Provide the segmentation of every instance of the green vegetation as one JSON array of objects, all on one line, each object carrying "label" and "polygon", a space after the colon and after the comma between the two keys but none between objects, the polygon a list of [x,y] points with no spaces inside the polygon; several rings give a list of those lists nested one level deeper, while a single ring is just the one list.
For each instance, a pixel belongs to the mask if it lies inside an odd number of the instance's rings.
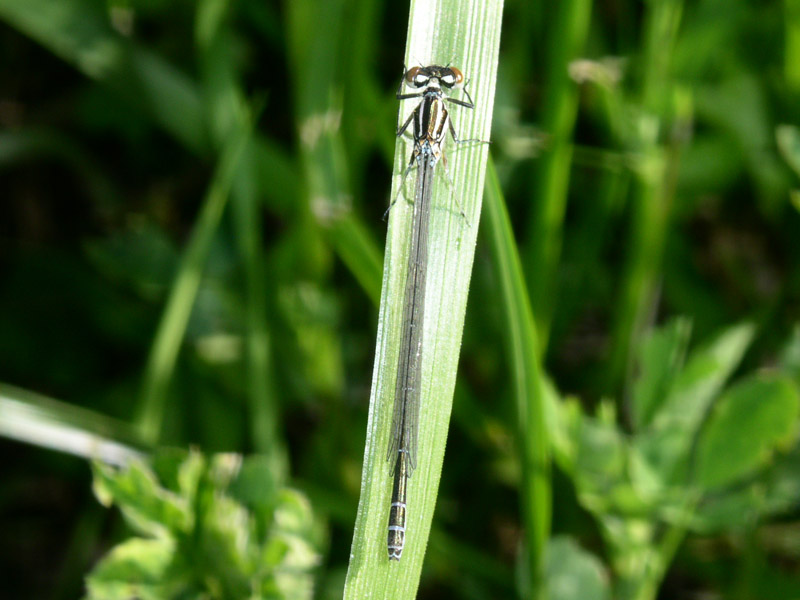
[{"label": "green vegetation", "polygon": [[153,471],[135,460],[119,472],[97,463],[95,467],[95,493],[104,505],[117,505],[131,530],[139,535],[117,545],[96,567],[87,580],[87,598],[94,600],[117,598],[139,598],[146,600],[199,597],[241,598],[260,597],[312,598],[313,585],[312,569],[319,561],[311,541],[314,537],[314,523],[308,501],[296,491],[275,486],[272,465],[262,457],[243,459],[238,454],[217,454],[207,461],[197,452],[185,453],[165,451],[152,456]]},{"label": "green vegetation", "polygon": [[[326,1],[0,0],[0,42],[6,67],[0,86],[0,273],[0,444],[6,459],[0,516],[5,595],[16,598],[400,598],[521,598],[645,600],[702,597],[792,599],[800,596],[796,535],[800,491],[800,2],[746,0],[564,0],[559,2],[416,0],[408,7],[372,0]],[[448,152],[449,169],[469,222],[459,218],[444,180],[435,197],[423,372],[430,382],[420,430],[420,465],[411,481],[409,544],[399,565],[385,560],[390,468],[385,461],[402,286],[410,212],[403,200],[381,221],[410,147],[393,136],[399,110],[394,94],[404,61],[452,62],[469,76],[476,111],[453,107],[455,126],[466,137],[491,135],[492,145]]]}]

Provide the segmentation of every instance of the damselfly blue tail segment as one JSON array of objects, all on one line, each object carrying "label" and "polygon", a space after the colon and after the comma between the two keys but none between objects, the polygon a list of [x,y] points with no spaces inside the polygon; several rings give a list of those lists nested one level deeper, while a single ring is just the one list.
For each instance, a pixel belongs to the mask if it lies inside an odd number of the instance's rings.
[{"label": "damselfly blue tail segment", "polygon": [[[394,484],[388,526],[388,552],[390,560],[400,560],[406,539],[407,493],[408,481],[417,465],[417,439],[421,383],[422,343],[432,190],[434,170],[440,159],[446,171],[447,163],[442,146],[449,131],[456,144],[482,142],[476,139],[460,140],[457,135],[447,107],[447,102],[470,109],[475,107],[467,91],[463,90],[466,100],[445,97],[444,91],[464,87],[464,75],[455,67],[432,65],[425,67],[413,67],[404,73],[397,90],[397,100],[421,99],[411,114],[397,130],[397,137],[402,136],[413,122],[413,151],[402,178],[400,191],[412,169],[417,166],[417,177],[413,202],[414,211],[405,290],[400,350],[395,391],[392,433],[386,460],[393,461]],[[403,94],[404,84],[421,91]]]}]

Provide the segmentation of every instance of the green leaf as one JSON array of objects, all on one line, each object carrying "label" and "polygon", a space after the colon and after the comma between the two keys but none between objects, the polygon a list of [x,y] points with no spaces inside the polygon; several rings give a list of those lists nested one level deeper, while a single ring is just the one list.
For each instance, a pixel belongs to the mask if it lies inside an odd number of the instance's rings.
[{"label": "green leaf", "polygon": [[797,176],[800,177],[800,129],[792,125],[781,125],[776,128],[776,141],[781,155]]},{"label": "green leaf", "polygon": [[686,319],[678,318],[650,334],[642,345],[639,365],[640,373],[634,384],[632,396],[632,409],[634,421],[637,429],[647,426],[664,402],[683,364],[691,330],[691,323]]},{"label": "green leaf", "polygon": [[762,514],[773,514],[787,511],[795,508],[800,502],[800,444],[796,441],[793,450],[785,455],[776,456],[774,467],[768,471],[764,479],[765,483],[761,488],[763,492],[763,504],[761,508]]},{"label": "green leaf", "polygon": [[796,381],[800,382],[800,324],[795,324],[781,351],[778,363],[778,369],[791,375]]},{"label": "green leaf", "polygon": [[763,471],[743,485],[738,485],[708,494],[692,516],[691,528],[704,534],[711,534],[734,528],[740,528],[755,521],[793,510],[800,502],[800,443],[796,442],[791,451],[785,454],[777,452],[771,463]]},{"label": "green leaf", "polygon": [[[263,467],[270,463],[267,457],[253,459],[243,479],[239,479],[243,462],[240,455],[229,453],[206,457],[195,451],[187,453],[170,450],[156,455],[154,463],[165,480],[159,480],[150,468],[139,462],[119,471],[95,464],[95,488],[103,503],[116,503],[136,531],[148,536],[157,536],[156,541],[133,538],[116,547],[89,577],[92,598],[193,598],[228,600],[267,598],[306,599],[312,596],[312,570],[319,562],[314,517],[310,504],[300,492],[283,488],[272,492],[269,506],[260,506],[261,514],[255,514],[229,490],[232,485],[252,496],[261,486],[253,484],[277,481],[275,473],[264,474]],[[182,520],[176,518],[172,506],[180,506]]]},{"label": "green leaf", "polygon": [[793,383],[786,378],[768,375],[756,375],[736,385],[722,396],[701,436],[698,447],[696,482],[709,489],[728,485],[752,473],[769,462],[777,449],[790,443],[798,429],[797,419],[800,408],[800,399]]},{"label": "green leaf", "polygon": [[708,495],[692,516],[691,527],[695,530],[707,535],[738,528],[751,524],[755,521],[794,510],[800,502],[800,444],[796,443],[792,451],[786,454],[777,454],[772,463],[764,471],[745,485],[737,485],[732,489],[725,489]]},{"label": "green leaf", "polygon": [[615,413],[612,403],[605,401],[599,406],[597,416],[594,417],[583,415],[576,402],[572,402],[568,418],[574,453],[574,461],[571,472],[581,504],[597,515],[602,515],[608,512],[640,512],[643,508],[643,499],[631,484],[629,475],[631,450],[629,442],[616,424]]},{"label": "green leaf", "polygon": [[526,533],[526,552],[533,581],[538,580],[542,570],[547,541],[550,535],[552,496],[550,476],[550,436],[556,436],[563,449],[566,439],[561,420],[558,392],[542,375],[541,356],[536,325],[508,212],[502,194],[494,163],[490,159],[487,171],[485,200],[490,247],[499,285],[499,292],[506,324],[504,338],[518,420],[517,436],[522,468],[521,507],[523,525]]},{"label": "green leaf", "polygon": [[570,537],[560,536],[550,540],[546,564],[546,583],[549,600],[608,600],[610,596],[610,589],[608,576],[600,560],[592,554],[584,550]]},{"label": "green leaf", "polygon": [[116,504],[133,530],[144,535],[156,537],[165,537],[170,532],[187,531],[193,522],[187,502],[173,493],[161,487],[152,471],[140,461],[132,461],[124,470],[118,470],[98,462],[93,463],[94,483],[94,491],[99,500],[106,506]]},{"label": "green leaf", "polygon": [[171,539],[149,539],[133,538],[118,545],[98,564],[86,580],[87,600],[128,600],[135,598],[142,600],[162,600],[173,597],[167,592],[166,575],[173,559],[175,546]]},{"label": "green leaf", "polygon": [[262,507],[273,506],[277,501],[277,496],[279,489],[274,473],[270,469],[270,463],[266,457],[258,455],[245,458],[238,476],[231,484],[230,493],[241,502],[251,507]]},{"label": "green leaf", "polygon": [[647,482],[648,492],[654,492],[660,486],[680,483],[685,474],[690,450],[711,403],[739,363],[753,336],[753,327],[749,324],[742,324],[727,329],[707,344],[692,352],[685,367],[676,378],[666,398],[654,415],[648,428],[636,436],[634,443],[637,454],[642,459],[638,463],[638,475],[640,482]]},{"label": "green leaf", "polygon": [[680,373],[674,386],[670,391],[664,410],[657,413],[657,420],[671,420],[677,418],[689,425],[697,425],[704,415],[708,405],[728,379],[740,362],[753,337],[754,329],[751,324],[745,323],[728,328],[709,343],[699,348],[691,353],[684,370]]}]

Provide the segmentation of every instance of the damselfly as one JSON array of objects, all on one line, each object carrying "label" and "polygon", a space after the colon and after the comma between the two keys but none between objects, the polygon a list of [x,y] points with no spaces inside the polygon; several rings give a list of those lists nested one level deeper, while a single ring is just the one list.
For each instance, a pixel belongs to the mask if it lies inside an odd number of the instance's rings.
[{"label": "damselfly", "polygon": [[[475,107],[467,90],[463,89],[466,100],[447,97],[443,91],[464,87],[464,76],[459,69],[449,66],[430,65],[425,67],[414,67],[404,72],[396,94],[398,100],[421,98],[411,115],[397,130],[397,137],[403,136],[413,121],[413,152],[403,175],[398,194],[402,191],[406,178],[413,168],[417,167],[417,177],[413,200],[414,211],[405,290],[400,350],[395,391],[392,433],[386,460],[393,460],[394,482],[388,529],[388,552],[390,560],[399,560],[405,544],[407,484],[417,464],[417,438],[421,384],[422,343],[428,252],[428,239],[434,172],[437,163],[441,160],[448,178],[447,163],[442,146],[449,130],[455,144],[483,142],[477,139],[460,140],[457,135],[446,104],[450,103],[470,109]],[[406,94],[402,93],[404,84],[422,91]]]}]

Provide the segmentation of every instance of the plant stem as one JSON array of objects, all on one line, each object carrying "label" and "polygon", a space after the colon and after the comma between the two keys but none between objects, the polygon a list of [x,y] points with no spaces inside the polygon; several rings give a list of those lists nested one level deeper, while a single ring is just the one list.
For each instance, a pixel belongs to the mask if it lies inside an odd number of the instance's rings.
[{"label": "plant stem", "polygon": [[509,217],[503,199],[494,165],[490,160],[487,172],[486,197],[487,216],[493,263],[498,275],[506,325],[504,329],[518,416],[518,444],[521,460],[523,477],[520,504],[526,535],[527,580],[528,587],[522,597],[530,598],[545,597],[542,577],[547,541],[550,533],[552,500],[550,473],[550,441],[545,425],[545,413],[536,325],[529,301],[521,264],[514,240]]},{"label": "plant stem", "polygon": [[[637,164],[634,171],[634,191],[630,237],[626,249],[627,261],[625,265],[621,296],[615,317],[613,346],[609,372],[609,388],[614,388],[631,374],[632,366],[630,350],[640,335],[655,306],[663,249],[668,229],[671,205],[677,173],[678,140],[670,139],[671,146],[663,146],[661,140],[675,112],[676,89],[671,82],[670,61],[683,7],[682,0],[658,0],[647,4],[648,11],[645,17],[644,62],[642,66],[641,110],[631,144],[637,155]],[[678,114],[677,123],[685,115]]]},{"label": "plant stem", "polygon": [[250,137],[250,128],[247,127],[231,138],[221,154],[220,162],[183,256],[153,341],[145,370],[136,423],[137,427],[146,443],[156,445],[159,440],[169,386],[194,302],[199,288],[206,259],[228,198],[235,174]]},{"label": "plant stem", "polygon": [[536,182],[529,225],[531,243],[526,256],[526,273],[537,329],[540,352],[545,352],[557,290],[557,269],[560,258],[563,232],[563,222],[566,208],[573,148],[572,136],[578,109],[578,92],[576,84],[569,76],[569,64],[579,56],[585,44],[592,4],[591,0],[562,0],[552,6],[556,13],[551,31],[555,33],[550,39],[542,120],[542,127],[547,136],[547,146],[536,162]]}]

